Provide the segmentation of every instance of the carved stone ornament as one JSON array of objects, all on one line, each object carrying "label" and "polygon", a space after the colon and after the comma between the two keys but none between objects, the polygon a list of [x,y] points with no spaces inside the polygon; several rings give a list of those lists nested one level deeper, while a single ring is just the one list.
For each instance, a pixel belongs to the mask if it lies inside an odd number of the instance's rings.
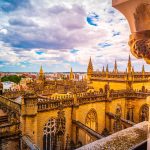
[{"label": "carved stone ornament", "polygon": [[129,44],[131,52],[136,58],[141,58],[139,59],[143,58],[146,62],[146,63],[150,64],[150,30],[146,30],[148,31],[143,31],[134,33],[130,35]]},{"label": "carved stone ornament", "polygon": [[137,58],[144,59],[149,65],[150,63],[150,4],[146,3],[141,3],[136,9],[134,15],[134,19],[135,27],[137,32],[135,32],[130,35],[129,44],[131,51],[132,54]]}]

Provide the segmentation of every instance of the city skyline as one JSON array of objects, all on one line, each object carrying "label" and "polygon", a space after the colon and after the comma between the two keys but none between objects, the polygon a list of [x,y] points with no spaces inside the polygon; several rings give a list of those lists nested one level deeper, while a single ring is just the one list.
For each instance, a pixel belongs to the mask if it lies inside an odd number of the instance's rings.
[{"label": "city skyline", "polygon": [[[74,72],[86,72],[89,59],[91,55],[95,71],[96,69],[102,70],[102,66],[109,64],[110,71],[113,69],[115,58],[117,61],[119,70],[125,70],[128,58],[130,52],[128,44],[128,40],[130,32],[128,24],[125,18],[118,11],[111,7],[111,0],[107,0],[104,2],[100,0],[89,1],[69,0],[71,1],[64,0],[60,2],[56,0],[50,2],[47,0],[42,1],[38,0],[24,0],[20,1],[18,0],[6,1],[2,0],[0,3],[1,20],[0,31],[0,71],[11,72],[38,72],[41,65],[43,66],[45,72],[69,72],[72,66]],[[147,65],[142,60],[138,60],[131,56],[133,65],[136,71],[141,71],[142,64],[145,64],[145,70],[150,71]]]}]

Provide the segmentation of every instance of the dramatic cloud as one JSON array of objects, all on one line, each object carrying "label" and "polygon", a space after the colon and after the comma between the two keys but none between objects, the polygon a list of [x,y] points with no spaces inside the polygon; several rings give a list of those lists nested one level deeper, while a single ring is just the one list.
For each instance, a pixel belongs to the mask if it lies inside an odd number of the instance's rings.
[{"label": "dramatic cloud", "polygon": [[[111,0],[90,0],[92,1],[85,0],[79,1],[81,0],[50,0],[13,0],[9,1],[1,0],[0,5],[0,56],[0,71],[38,71],[41,63],[46,71],[69,71],[71,66],[72,66],[75,71],[86,71],[87,64],[90,56],[92,57],[95,69],[100,69],[108,63],[111,71],[113,68],[113,63],[115,59],[119,62],[118,64],[120,69],[125,70],[128,57],[129,54],[128,39],[130,33],[128,24],[125,18],[116,10],[111,7]],[[138,61],[132,58],[136,69],[140,70],[137,64]],[[143,63],[141,62],[141,67]]]}]

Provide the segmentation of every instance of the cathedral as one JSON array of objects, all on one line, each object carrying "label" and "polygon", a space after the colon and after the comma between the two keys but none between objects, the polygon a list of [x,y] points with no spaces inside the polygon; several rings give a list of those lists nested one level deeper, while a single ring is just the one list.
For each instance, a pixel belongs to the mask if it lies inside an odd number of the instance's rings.
[{"label": "cathedral", "polygon": [[[90,58],[87,70],[87,77],[80,80],[76,80],[72,68],[68,78],[60,80],[51,80],[47,79],[43,70],[42,65],[39,72],[37,78],[27,83],[27,89],[20,88],[20,90],[9,90],[5,91],[2,83],[0,81],[0,150],[72,150],[74,149],[83,150],[139,150],[150,149],[150,145],[146,147],[143,147],[145,143],[149,144],[147,137],[150,137],[149,132],[149,125],[150,87],[150,72],[146,72],[144,65],[139,73],[135,71],[130,57],[129,55],[126,71],[119,71],[117,61],[115,61],[113,71],[109,71],[109,67],[108,65],[100,71],[95,71],[92,63],[92,59]],[[150,5],[149,0],[112,0],[112,5],[124,15],[129,23],[131,34],[129,40],[129,44],[131,52],[136,58],[144,59],[148,63],[150,63],[150,9]]]},{"label": "cathedral", "polygon": [[0,88],[0,149],[5,150],[9,149],[13,147],[13,150],[22,149],[58,150],[69,150],[76,149],[99,139],[103,139],[117,132],[133,126],[138,123],[149,120],[149,109],[147,101],[150,95],[149,86],[150,88],[150,73],[145,71],[144,64],[140,72],[135,72],[130,56],[129,57],[126,71],[122,72],[118,70],[117,62],[115,60],[113,72],[109,71],[108,65],[100,71],[94,71],[91,57],[87,69],[87,77],[81,80],[75,80],[75,74],[71,68],[69,79],[55,80],[50,80],[46,78],[42,66],[36,79],[27,83],[28,89],[23,91],[23,89],[16,91],[11,90],[9,91],[4,91],[1,83]]}]

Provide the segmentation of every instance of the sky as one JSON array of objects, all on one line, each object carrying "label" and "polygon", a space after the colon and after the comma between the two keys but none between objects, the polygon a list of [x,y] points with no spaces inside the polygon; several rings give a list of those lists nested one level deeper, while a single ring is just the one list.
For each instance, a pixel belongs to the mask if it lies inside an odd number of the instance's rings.
[{"label": "sky", "polygon": [[[118,69],[124,71],[126,70],[127,62],[130,52],[128,42],[130,31],[127,21],[122,14],[111,6],[111,0],[46,0],[0,0],[0,71],[13,72],[19,71],[24,72],[35,72],[39,71],[41,64],[45,72],[68,72],[72,66],[74,72],[77,71],[81,72],[86,71],[89,59],[91,56],[93,62],[94,70],[102,70],[103,66],[109,65],[109,70],[113,70],[114,63],[116,58],[118,65]],[[138,60],[131,56],[135,71],[141,71],[143,63],[146,65],[145,69],[150,71],[149,67],[145,64],[143,60]]]}]

